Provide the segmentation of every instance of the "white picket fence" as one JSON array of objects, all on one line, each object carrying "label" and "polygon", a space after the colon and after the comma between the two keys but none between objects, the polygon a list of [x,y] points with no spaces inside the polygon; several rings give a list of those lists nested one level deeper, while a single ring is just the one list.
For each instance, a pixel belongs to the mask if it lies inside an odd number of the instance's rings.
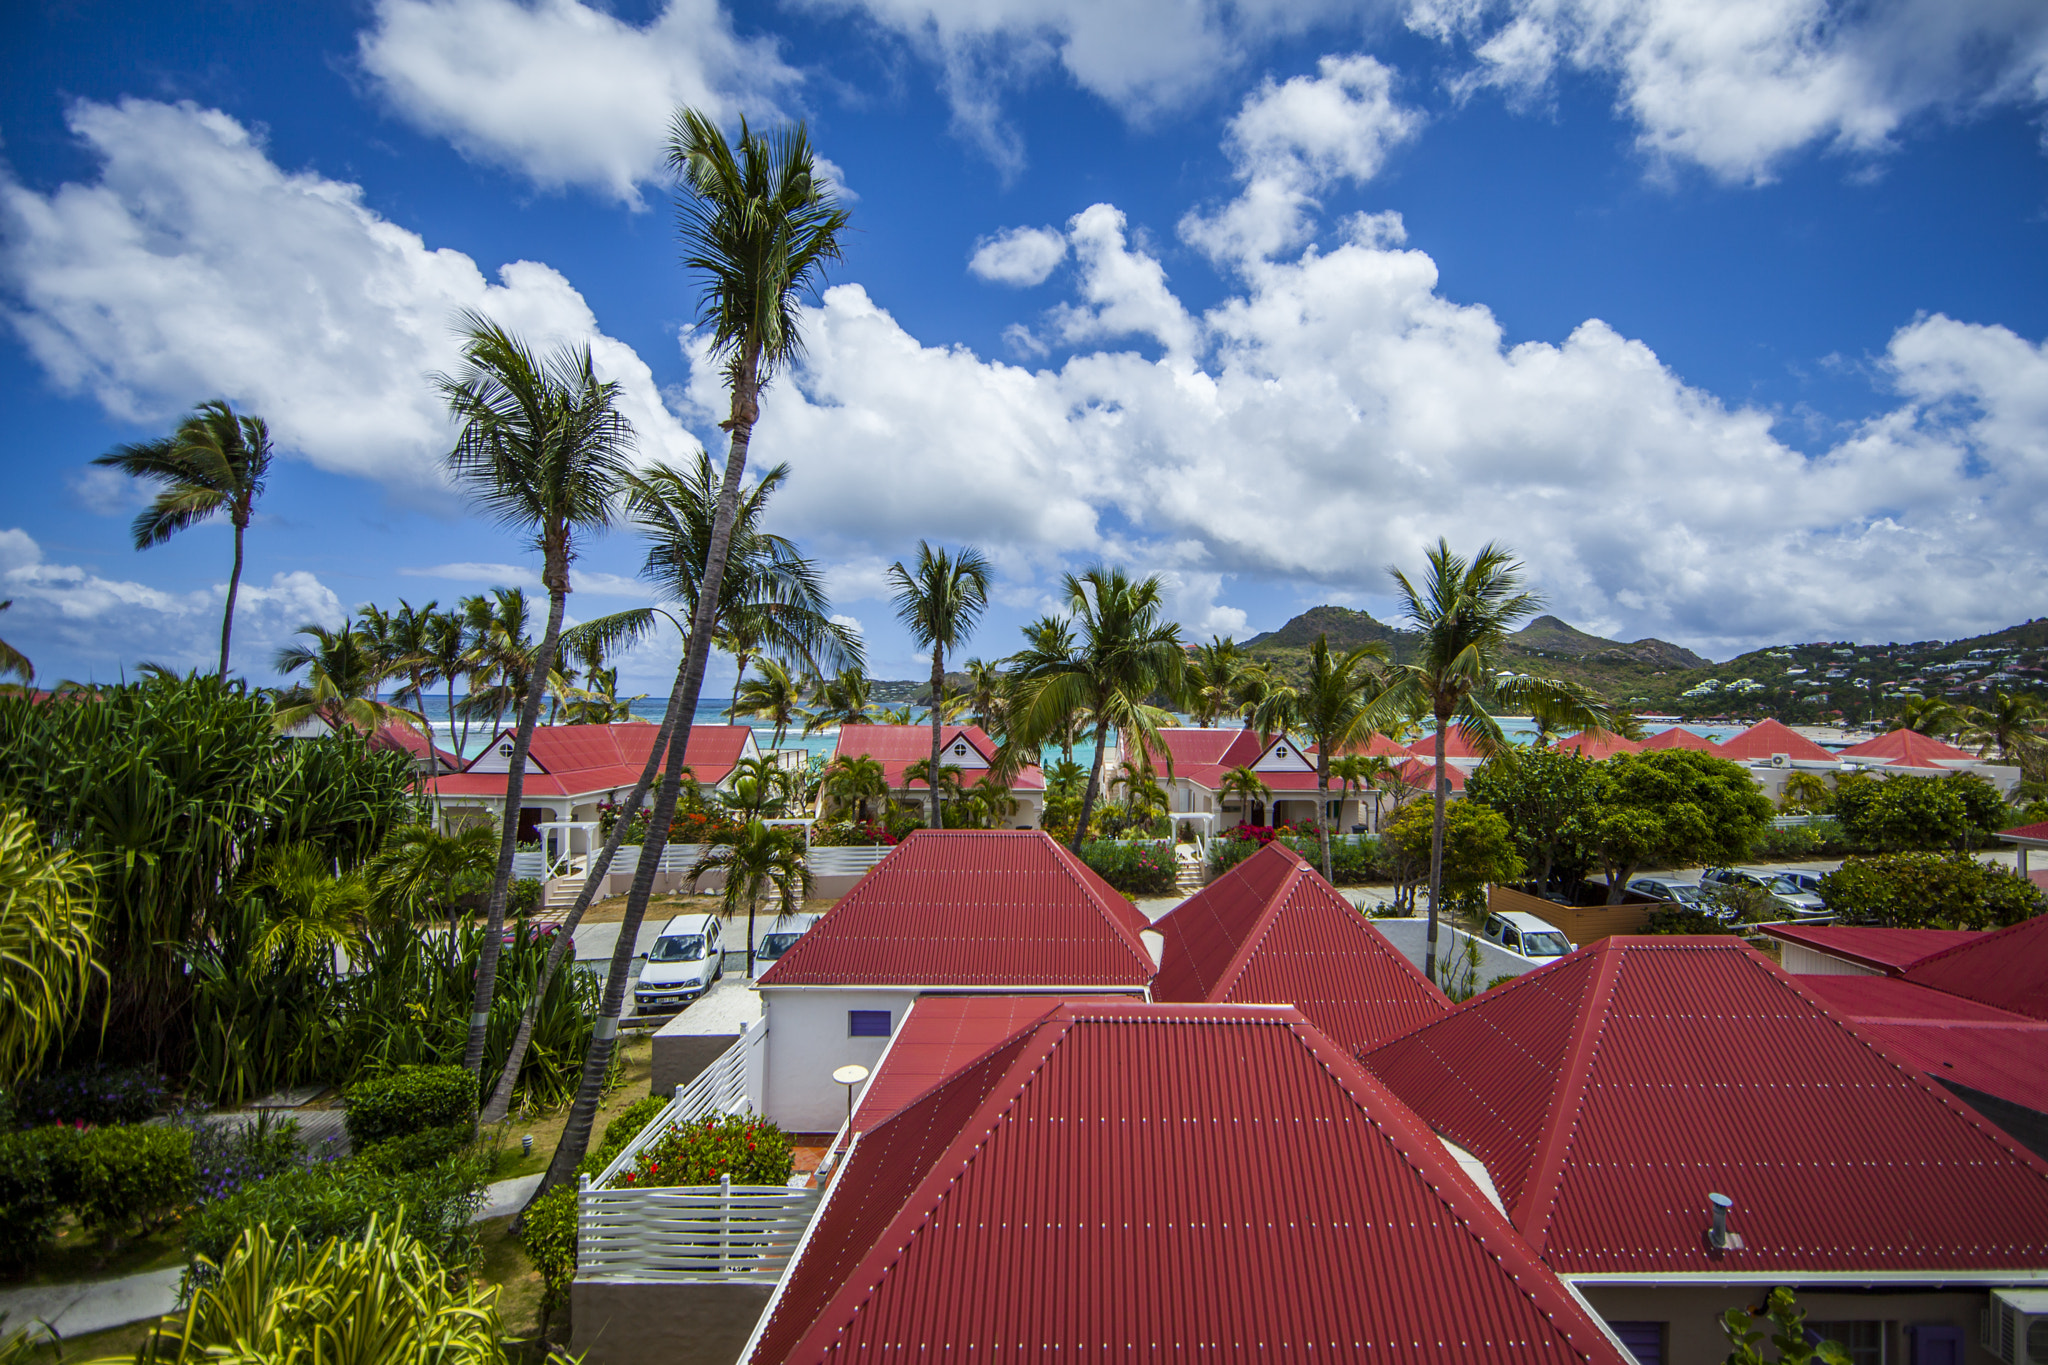
[{"label": "white picket fence", "polygon": [[805,862],[814,877],[827,876],[864,875],[893,850],[888,846],[820,846],[809,848],[805,855]]},{"label": "white picket fence", "polygon": [[613,1180],[637,1164],[641,1152],[674,1127],[717,1114],[749,1112],[753,1107],[751,1090],[761,1070],[767,1026],[763,1023],[745,1027],[741,1037],[693,1080],[677,1088],[672,1101],[597,1176],[580,1179],[578,1202],[578,1277],[594,1279],[775,1281],[785,1268],[817,1206],[821,1191],[786,1187],[732,1186],[727,1178],[717,1186],[612,1188]]}]

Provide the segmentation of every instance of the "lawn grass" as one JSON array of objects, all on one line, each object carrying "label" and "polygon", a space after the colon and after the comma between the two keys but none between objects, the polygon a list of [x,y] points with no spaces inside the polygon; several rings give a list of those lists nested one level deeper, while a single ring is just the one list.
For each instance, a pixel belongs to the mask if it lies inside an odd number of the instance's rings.
[{"label": "lawn grass", "polygon": [[[559,1109],[536,1115],[515,1114],[495,1133],[482,1135],[479,1146],[496,1145],[500,1153],[495,1179],[504,1180],[544,1172],[567,1121],[570,1105],[563,1105]],[[651,1093],[652,1035],[621,1036],[620,1049],[622,1083],[603,1099],[592,1128],[592,1141],[602,1134],[605,1124],[635,1101]],[[529,1133],[535,1138],[532,1156],[520,1156],[520,1139]]]},{"label": "lawn grass", "polygon": [[156,1326],[157,1319],[153,1319],[54,1341],[44,1341],[29,1347],[26,1358],[28,1365],[76,1365],[80,1362],[112,1358],[131,1359]]}]

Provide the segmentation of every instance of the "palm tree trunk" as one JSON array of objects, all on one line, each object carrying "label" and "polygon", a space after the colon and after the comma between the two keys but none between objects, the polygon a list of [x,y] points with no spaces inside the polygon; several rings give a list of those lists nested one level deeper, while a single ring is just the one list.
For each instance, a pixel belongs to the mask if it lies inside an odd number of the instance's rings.
[{"label": "palm tree trunk", "polygon": [[[455,674],[451,671],[447,678],[447,716],[450,727],[451,744],[455,747],[455,756],[458,768],[465,758],[463,750],[466,745],[467,723],[463,723],[463,734],[460,740],[456,740],[455,713],[455,693],[454,684]],[[430,740],[433,732],[429,726]]]},{"label": "palm tree trunk", "polygon": [[681,787],[684,763],[716,619],[753,424],[758,415],[754,361],[748,360],[735,376],[730,444],[689,634],[671,702],[678,719],[625,914],[607,978],[602,1008],[586,1058],[577,1094],[552,1160],[534,1197],[571,1180],[586,1151],[616,1044],[617,1031],[634,944],[651,892],[654,870],[666,841]]},{"label": "palm tree trunk", "polygon": [[1318,785],[1319,827],[1321,834],[1322,872],[1326,881],[1333,881],[1330,825],[1331,821],[1328,810],[1329,771],[1328,742],[1319,742],[1318,769]]},{"label": "palm tree trunk", "polygon": [[232,624],[244,562],[244,534],[245,522],[238,512],[234,524],[234,560],[224,608],[220,650],[219,675],[224,681],[228,670]]},{"label": "palm tree trunk", "polygon": [[1424,973],[1432,982],[1436,981],[1436,965],[1439,928],[1439,905],[1441,892],[1446,813],[1446,783],[1444,779],[1444,766],[1446,758],[1446,725],[1449,718],[1439,713],[1434,741],[1435,769],[1433,780],[1434,817],[1433,822],[1429,888],[1429,901]]},{"label": "palm tree trunk", "polygon": [[1078,857],[1085,839],[1090,818],[1098,795],[1108,723],[1104,720],[1098,722],[1095,731],[1095,749],[1088,782],[1084,790],[1084,797],[1071,846],[1072,850]]},{"label": "palm tree trunk", "polygon": [[737,668],[732,697],[726,712],[728,723],[736,719],[742,685],[751,656],[745,653],[736,655]]},{"label": "palm tree trunk", "polygon": [[[482,1085],[485,1041],[502,943],[502,930],[522,808],[524,766],[533,732],[539,720],[540,690],[529,687],[523,702],[508,767],[506,797],[499,852],[492,890],[486,909],[486,933],[480,952],[469,1032],[463,1064]],[[549,567],[549,613],[536,665],[543,674],[552,662],[565,609],[567,590],[567,561]]]},{"label": "palm tree trunk", "polygon": [[940,791],[940,772],[942,741],[941,701],[943,690],[943,649],[935,642],[932,653],[932,684],[930,713],[931,735],[930,765],[927,775],[931,807],[930,827],[935,830],[944,829]]},{"label": "palm tree trunk", "polygon": [[[522,1017],[501,1075],[479,1118],[479,1127],[487,1127],[505,1119],[542,1002],[570,948],[573,933],[591,903],[631,825],[630,816],[616,820],[603,848],[587,869],[584,886],[558,931]],[[677,723],[678,689],[673,691],[642,772],[622,809],[636,813],[654,784]]]},{"label": "palm tree trunk", "polygon": [[751,981],[755,973],[755,919],[759,896],[751,891],[748,898],[747,961],[746,977]]}]

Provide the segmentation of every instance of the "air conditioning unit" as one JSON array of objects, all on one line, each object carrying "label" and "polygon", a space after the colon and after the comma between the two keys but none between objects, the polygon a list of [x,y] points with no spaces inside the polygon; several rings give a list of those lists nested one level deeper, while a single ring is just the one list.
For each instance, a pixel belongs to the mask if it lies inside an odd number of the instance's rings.
[{"label": "air conditioning unit", "polygon": [[1789,754],[1783,753],[1775,753],[1771,755],[1770,766],[1779,770],[1791,767],[1791,760]]},{"label": "air conditioning unit", "polygon": [[1999,1289],[1992,1291],[1988,1309],[1982,1316],[1981,1346],[2006,1365],[2048,1365],[2048,1290]]}]

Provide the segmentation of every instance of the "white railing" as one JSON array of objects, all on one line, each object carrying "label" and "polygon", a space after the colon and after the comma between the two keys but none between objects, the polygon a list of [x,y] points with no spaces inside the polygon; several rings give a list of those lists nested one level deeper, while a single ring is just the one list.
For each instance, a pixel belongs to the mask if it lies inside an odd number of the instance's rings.
[{"label": "white railing", "polygon": [[870,870],[892,850],[889,846],[826,846],[808,848],[804,859],[813,876],[863,875]]},{"label": "white railing", "polygon": [[663,847],[657,868],[658,872],[680,874],[688,871],[702,854],[703,846],[696,844],[668,844]]},{"label": "white railing", "polygon": [[512,876],[514,880],[526,879],[541,880],[547,871],[547,854],[541,850],[518,850],[514,853],[512,867]]},{"label": "white railing", "polygon": [[1772,819],[1772,828],[1779,829],[1806,827],[1819,823],[1828,818],[1820,815],[1805,814],[1803,815],[1777,816]]},{"label": "white railing", "polygon": [[758,1068],[768,1028],[765,1022],[742,1025],[742,1035],[691,1081],[677,1087],[671,1102],[591,1182],[599,1189],[606,1189],[617,1174],[635,1164],[639,1153],[672,1127],[714,1114],[737,1113],[751,1110],[750,1073]]},{"label": "white railing", "polygon": [[582,1279],[623,1280],[776,1282],[788,1266],[821,1200],[822,1190],[732,1185],[728,1176],[718,1185],[619,1190],[596,1189],[586,1176],[579,1187],[577,1274]]}]

